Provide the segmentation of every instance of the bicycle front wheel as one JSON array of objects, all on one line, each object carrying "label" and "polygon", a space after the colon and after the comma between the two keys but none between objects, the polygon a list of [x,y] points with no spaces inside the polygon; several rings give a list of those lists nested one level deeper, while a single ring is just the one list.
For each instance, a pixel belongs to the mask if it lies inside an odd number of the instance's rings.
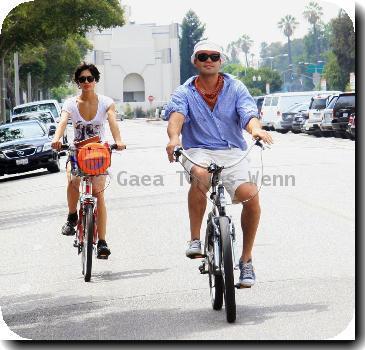
[{"label": "bicycle front wheel", "polygon": [[222,251],[221,268],[223,277],[224,287],[224,295],[226,314],[227,321],[230,323],[234,322],[236,319],[236,308],[235,295],[234,276],[233,269],[232,248],[230,236],[230,230],[229,219],[226,217],[219,217],[219,222],[221,237],[221,247]]},{"label": "bicycle front wheel", "polygon": [[208,268],[209,280],[210,294],[212,306],[214,310],[221,310],[223,303],[223,279],[220,271],[215,269],[214,259],[214,249],[212,237],[214,232],[208,232],[213,229],[212,224],[208,223],[206,235],[206,239],[205,246],[207,251],[208,259]]},{"label": "bicycle front wheel", "polygon": [[93,204],[86,204],[84,213],[85,217],[83,229],[83,239],[82,256],[83,270],[84,278],[85,282],[89,282],[91,278],[92,265],[93,245],[94,222],[93,209]]}]

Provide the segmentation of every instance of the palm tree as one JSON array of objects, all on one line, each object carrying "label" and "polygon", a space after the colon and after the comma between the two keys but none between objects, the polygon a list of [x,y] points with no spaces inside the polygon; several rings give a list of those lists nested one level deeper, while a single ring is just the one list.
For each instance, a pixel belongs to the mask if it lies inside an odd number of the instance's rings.
[{"label": "palm tree", "polygon": [[313,27],[313,31],[315,39],[316,54],[317,62],[319,61],[319,51],[320,53],[317,28],[317,24],[318,24],[322,15],[323,15],[322,8],[317,2],[312,1],[305,7],[305,11],[303,13],[304,16]]},{"label": "palm tree", "polygon": [[237,44],[237,41],[232,41],[234,42],[229,43],[227,47],[227,52],[229,57],[230,55],[230,63],[235,63],[235,64],[240,62],[239,57],[239,48]]},{"label": "palm tree", "polygon": [[248,59],[248,55],[253,44],[253,40],[251,40],[249,36],[245,34],[243,34],[238,40],[237,42],[239,47],[240,47],[241,51],[245,53],[246,64],[247,68],[249,66]]},{"label": "palm tree", "polygon": [[292,64],[291,46],[291,42],[290,37],[293,35],[296,28],[299,23],[296,20],[292,15],[286,15],[285,17],[281,18],[281,19],[278,23],[278,28],[282,30],[284,35],[287,37],[288,41],[288,49],[289,65]]}]

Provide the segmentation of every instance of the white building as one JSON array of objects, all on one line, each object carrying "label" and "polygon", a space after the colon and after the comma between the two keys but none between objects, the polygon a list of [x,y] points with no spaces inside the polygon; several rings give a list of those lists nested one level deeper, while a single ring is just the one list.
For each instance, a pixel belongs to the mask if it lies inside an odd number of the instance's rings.
[{"label": "white building", "polygon": [[[101,78],[97,86],[97,92],[113,98],[117,105],[128,102],[132,107],[141,106],[146,110],[151,107],[161,106],[169,100],[171,94],[180,83],[180,63],[178,29],[178,23],[173,23],[169,25],[141,24],[135,24],[127,18],[125,26],[105,30],[101,32],[95,31],[87,34],[87,38],[93,45],[93,50],[86,56],[85,61],[96,64],[101,74]],[[153,96],[153,104],[149,102],[148,96]]]}]

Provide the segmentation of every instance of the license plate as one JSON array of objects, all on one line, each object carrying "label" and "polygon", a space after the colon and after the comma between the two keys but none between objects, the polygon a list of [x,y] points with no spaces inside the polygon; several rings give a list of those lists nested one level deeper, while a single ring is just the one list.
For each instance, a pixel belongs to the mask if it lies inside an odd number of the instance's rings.
[{"label": "license plate", "polygon": [[345,118],[349,117],[348,116],[348,113],[343,113],[342,117]]},{"label": "license plate", "polygon": [[22,159],[17,159],[16,161],[16,165],[27,165],[29,162],[28,158],[24,158]]}]

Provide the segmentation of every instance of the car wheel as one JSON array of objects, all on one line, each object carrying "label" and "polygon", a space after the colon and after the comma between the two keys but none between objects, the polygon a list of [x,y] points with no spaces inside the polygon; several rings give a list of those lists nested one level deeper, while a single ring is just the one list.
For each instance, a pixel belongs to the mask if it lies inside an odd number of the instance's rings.
[{"label": "car wheel", "polygon": [[284,134],[288,133],[289,130],[281,129],[283,130],[275,130],[278,132],[282,134]]},{"label": "car wheel", "polygon": [[57,156],[56,160],[54,160],[53,164],[49,165],[47,168],[48,171],[52,173],[55,173],[60,172],[60,166],[59,157]]},{"label": "car wheel", "polygon": [[292,133],[297,134],[299,134],[301,132],[297,130],[292,130]]},{"label": "car wheel", "polygon": [[335,138],[341,138],[342,137],[342,133],[337,131],[335,131],[334,134]]}]

